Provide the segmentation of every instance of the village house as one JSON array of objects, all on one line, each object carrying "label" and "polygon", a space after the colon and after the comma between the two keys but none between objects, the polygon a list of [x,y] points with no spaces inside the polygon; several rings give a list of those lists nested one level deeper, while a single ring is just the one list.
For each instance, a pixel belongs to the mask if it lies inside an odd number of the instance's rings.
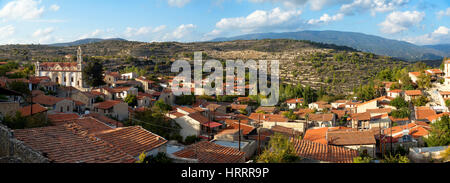
[{"label": "village house", "polygon": [[418,98],[423,95],[421,90],[407,90],[404,92],[405,98],[405,100],[408,101],[416,100]]},{"label": "village house", "polygon": [[64,98],[60,98],[51,96],[43,95],[38,95],[40,96],[33,97],[33,102],[41,105],[48,108],[49,111],[59,112],[66,113],[70,113],[74,112],[75,104],[73,100],[68,99]]},{"label": "village house", "polygon": [[289,109],[296,109],[298,105],[299,106],[302,106],[304,101],[304,99],[302,98],[293,98],[295,99],[290,99],[286,100],[286,102],[288,106]]},{"label": "village house", "polygon": [[409,76],[414,84],[415,83],[416,83],[418,79],[418,77],[422,74],[419,72],[409,72]]},{"label": "village house", "polygon": [[3,97],[0,97],[0,120],[4,119],[2,118],[9,115],[12,116],[18,111],[20,107],[20,103],[22,96],[20,93],[10,90],[6,89],[7,88],[0,87],[0,95]]},{"label": "village house", "polygon": [[103,102],[97,103],[94,104],[94,109],[93,111],[100,114],[114,118],[119,120],[123,120],[128,119],[129,115],[128,108],[128,104],[124,103],[124,102],[116,100],[108,100]]},{"label": "village house", "polygon": [[338,100],[333,102],[332,101],[331,105],[333,109],[341,109],[345,108],[345,104],[346,104],[351,101],[347,100]]},{"label": "village house", "polygon": [[145,93],[139,92],[137,96],[138,107],[147,107],[151,105],[152,104],[152,100],[153,96],[149,94]]},{"label": "village house", "polygon": [[105,75],[104,79],[105,83],[106,83],[110,86],[114,85],[117,81],[121,79],[121,76],[119,72],[107,72]]},{"label": "village house", "polygon": [[[332,113],[327,113],[329,114],[309,114],[308,117],[308,122],[312,124],[313,127],[331,127],[335,126],[336,120],[336,115]],[[308,126],[310,126],[309,124]]]},{"label": "village house", "polygon": [[421,107],[415,107],[415,118],[417,121],[430,122],[432,122],[427,119],[430,117],[437,115],[437,113],[430,107],[423,106]]},{"label": "village house", "polygon": [[250,114],[251,113],[251,109],[250,106],[249,106],[245,104],[231,104],[230,106],[232,111],[236,113],[238,113],[242,111],[245,111],[246,114]]},{"label": "village house", "polygon": [[93,90],[94,91],[100,92],[104,94],[105,95],[107,100],[125,99],[128,95],[133,95],[137,96],[138,94],[138,89],[133,87],[116,87],[114,88],[104,87],[102,88],[101,88]]},{"label": "village house", "polygon": [[326,109],[330,109],[332,107],[329,103],[328,105],[328,102],[323,101],[319,101],[317,102],[316,102],[309,104],[309,107],[310,109],[314,109],[318,111],[322,111]]},{"label": "village house", "polygon": [[329,145],[333,145],[347,148],[356,150],[362,152],[367,152],[368,155],[372,157],[376,157],[376,140],[373,132],[369,131],[327,131],[326,137]]},{"label": "village house", "polygon": [[315,128],[306,130],[306,132],[303,138],[303,140],[306,140],[323,144],[328,144],[327,137],[327,133],[330,131],[354,131],[356,130],[351,128],[345,127],[323,127],[319,128]]},{"label": "village house", "polygon": [[[422,122],[416,121],[411,123],[403,125],[397,126],[391,127],[393,128],[388,128],[383,130],[383,136],[388,137],[383,139],[385,144],[390,143],[392,138],[392,140],[394,148],[394,150],[400,146],[404,148],[408,149],[412,147],[417,147],[424,146],[425,144],[423,138],[427,137],[431,129],[430,125],[424,122]],[[390,148],[389,144],[386,148],[388,149]]]},{"label": "village house", "polygon": [[74,100],[80,101],[81,102],[86,105],[86,108],[91,109],[93,109],[93,105],[95,102],[97,97],[99,97],[103,98],[104,96],[103,94],[97,95],[100,93],[90,92],[79,92],[74,94],[70,97]]},{"label": "village house", "polygon": [[[162,101],[167,104],[172,106],[176,103],[175,102],[176,97],[170,89],[166,88],[160,93],[158,100]],[[156,95],[154,93],[150,93],[154,96]]]},{"label": "village house", "polygon": [[21,114],[21,116],[25,117],[34,115],[39,114],[43,114],[43,116],[47,116],[47,113],[48,109],[39,104],[32,104],[34,105],[29,105],[21,108],[18,110]]},{"label": "village house", "polygon": [[372,118],[371,119],[371,114],[368,112],[365,112],[361,113],[355,113],[350,115],[351,123],[351,127],[354,129],[362,130],[365,129],[370,129],[370,122]]},{"label": "village house", "polygon": [[155,81],[149,80],[144,77],[141,76],[141,77],[136,78],[135,80],[142,83],[143,88],[145,92],[149,92],[151,89],[155,87]]},{"label": "village house", "polygon": [[429,162],[436,163],[448,163],[449,161],[443,158],[442,154],[446,149],[450,148],[450,146],[439,146],[437,147],[420,147],[410,148],[409,151],[408,157],[411,161],[413,163],[431,163]]},{"label": "village house", "polygon": [[399,97],[399,96],[401,97],[403,93],[403,90],[397,89],[393,90],[391,90],[387,92],[387,96],[393,98]]},{"label": "village house", "polygon": [[134,79],[138,77],[137,73],[131,72],[127,73],[121,74],[121,79],[124,80],[130,80]]}]

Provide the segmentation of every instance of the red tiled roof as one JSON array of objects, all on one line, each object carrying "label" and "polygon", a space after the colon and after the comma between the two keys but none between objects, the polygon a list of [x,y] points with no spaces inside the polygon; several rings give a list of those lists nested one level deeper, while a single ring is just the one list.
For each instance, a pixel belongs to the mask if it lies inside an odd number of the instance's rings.
[{"label": "red tiled roof", "polygon": [[261,111],[263,111],[267,113],[272,113],[276,111],[276,107],[265,107],[261,106],[257,108],[256,111],[256,112]]},{"label": "red tiled roof", "polygon": [[[253,131],[254,129],[255,131],[255,127],[248,125],[243,121],[241,121],[240,126],[243,135],[247,135]],[[238,120],[236,120],[226,119],[225,121],[227,125],[233,128],[234,129],[239,129],[239,124]]]},{"label": "red tiled roof", "polygon": [[393,110],[390,108],[380,108],[378,109],[367,109],[366,112],[373,113],[389,113]]},{"label": "red tiled roof", "polygon": [[347,148],[313,142],[307,140],[291,139],[291,141],[293,144],[297,155],[303,158],[336,163],[353,163],[353,159],[358,156],[358,152],[355,150]]},{"label": "red tiled roof", "polygon": [[391,90],[387,92],[389,93],[400,93],[404,91],[400,89],[394,89],[396,90]]},{"label": "red tiled roof", "polygon": [[34,103],[36,103],[44,105],[54,105],[59,102],[65,100],[65,98],[60,98],[52,96],[43,95],[39,95],[35,97],[32,98],[34,99],[32,99]]},{"label": "red tiled roof", "polygon": [[122,122],[117,121],[105,116],[98,113],[91,113],[83,116],[86,117],[92,117],[98,120],[99,121],[109,125],[118,127],[122,127],[124,126]]},{"label": "red tiled roof", "polygon": [[73,124],[66,124],[58,126],[54,126],[39,128],[35,128],[18,130],[14,130],[14,134],[17,139],[24,142],[24,144],[35,150],[45,153],[50,161],[58,163],[117,163],[134,162],[135,160],[133,157],[113,147],[108,143],[100,139],[91,137],[87,135],[81,126],[71,123]]},{"label": "red tiled roof", "polygon": [[327,135],[327,140],[328,144],[335,145],[343,146],[352,145],[371,145],[376,144],[376,139],[375,141],[374,133],[370,131],[329,131]]},{"label": "red tiled roof", "polygon": [[354,129],[346,127],[322,127],[324,128],[310,129],[307,130],[303,139],[324,144],[328,144],[327,143],[326,135],[328,131],[343,130],[347,131],[348,130],[354,130]]},{"label": "red tiled roof", "polygon": [[405,93],[405,95],[411,96],[415,96],[422,95],[422,91],[420,90],[406,90]]},{"label": "red tiled roof", "polygon": [[194,113],[192,113],[188,115],[191,118],[197,121],[201,124],[209,122],[211,120],[207,120],[209,119],[198,112]]},{"label": "red tiled roof", "polygon": [[420,76],[421,73],[419,72],[409,72],[409,74],[419,77],[417,76]]},{"label": "red tiled roof", "polygon": [[278,125],[275,125],[271,127],[271,130],[274,132],[284,134],[290,136],[294,135],[297,136],[301,136],[302,134],[302,132],[297,131],[292,128],[290,128]]},{"label": "red tiled roof", "polygon": [[327,114],[310,114],[308,115],[308,119],[311,121],[332,121],[335,114],[331,113]]},{"label": "red tiled roof", "polygon": [[413,136],[415,138],[423,137],[428,135],[431,128],[427,123],[420,123],[414,122],[416,123],[410,123],[405,125],[392,127],[393,128],[388,128],[384,130],[384,134],[388,136],[390,136],[392,132],[392,134],[395,140],[396,139],[401,138],[403,135],[403,130],[408,129],[409,131],[409,135]]},{"label": "red tiled roof", "polygon": [[286,103],[290,104],[303,103],[304,99],[302,98],[293,98],[295,99],[290,99],[286,100]]},{"label": "red tiled roof", "polygon": [[417,107],[416,111],[415,109],[416,115],[416,119],[420,120],[427,119],[428,117],[436,115],[436,112],[432,109],[429,107]]},{"label": "red tiled roof", "polygon": [[282,115],[276,114],[267,114],[255,113],[251,113],[249,117],[249,119],[251,119],[257,121],[259,120],[269,122],[288,122],[289,120],[289,119]]},{"label": "red tiled roof", "polygon": [[202,141],[204,142],[199,142],[195,144],[191,145],[180,151],[174,153],[172,154],[178,157],[193,159],[198,159],[198,163],[243,163],[245,160],[245,156],[244,158],[245,153],[238,150],[234,148],[222,146],[208,141]]},{"label": "red tiled roof", "polygon": [[393,122],[408,121],[409,121],[409,118],[408,117],[404,118],[395,118],[391,116],[389,116],[389,119]]},{"label": "red tiled roof", "polygon": [[[44,107],[39,104],[33,104],[32,106],[32,110],[33,114],[35,114],[47,111],[47,108]],[[27,106],[26,106],[19,109],[19,113],[20,112],[22,116],[27,117],[25,116],[30,116],[31,110],[31,105]]]},{"label": "red tiled roof", "polygon": [[330,111],[338,116],[338,118],[341,118],[346,115],[347,111],[343,110],[332,110]]},{"label": "red tiled roof", "polygon": [[102,109],[107,109],[111,108],[116,105],[123,102],[116,100],[108,100],[103,102],[97,103],[96,103],[93,105],[97,108]]},{"label": "red tiled roof", "polygon": [[371,117],[370,112],[365,112],[363,113],[357,113],[351,114],[351,118],[354,120],[361,121],[370,121]]},{"label": "red tiled roof", "polygon": [[185,106],[181,107],[178,107],[178,109],[179,109],[186,112],[190,114],[199,112],[189,107],[183,107]]},{"label": "red tiled roof", "polygon": [[54,124],[60,122],[66,122],[74,120],[79,118],[80,116],[74,113],[57,113],[55,114],[48,114],[47,116],[50,121]]},{"label": "red tiled roof", "polygon": [[222,124],[220,123],[209,121],[211,122],[202,123],[203,126],[210,128],[214,128],[222,126]]},{"label": "red tiled roof", "polygon": [[248,105],[241,105],[235,104],[231,104],[231,108],[234,110],[243,110],[247,109]]},{"label": "red tiled roof", "polygon": [[115,147],[135,157],[139,156],[143,152],[147,152],[159,147],[165,144],[167,140],[159,136],[144,129],[140,126],[135,126],[131,127],[119,128],[115,129],[101,132],[95,134],[95,136],[111,144]]}]

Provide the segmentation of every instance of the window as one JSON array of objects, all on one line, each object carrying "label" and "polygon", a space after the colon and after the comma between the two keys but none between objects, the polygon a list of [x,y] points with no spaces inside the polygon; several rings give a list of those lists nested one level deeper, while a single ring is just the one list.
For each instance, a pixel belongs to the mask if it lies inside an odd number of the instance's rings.
[{"label": "window", "polygon": [[67,112],[71,111],[70,110],[70,107],[68,105],[67,107]]},{"label": "window", "polygon": [[74,82],[74,78],[72,76],[71,78],[71,82],[73,83]]},{"label": "window", "polygon": [[63,112],[63,107],[61,105],[60,112]]}]

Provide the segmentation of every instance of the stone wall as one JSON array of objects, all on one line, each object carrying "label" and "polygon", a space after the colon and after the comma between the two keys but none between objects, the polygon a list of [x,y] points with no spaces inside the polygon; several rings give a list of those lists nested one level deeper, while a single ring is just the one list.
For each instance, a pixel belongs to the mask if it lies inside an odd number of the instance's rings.
[{"label": "stone wall", "polygon": [[0,158],[11,158],[24,163],[47,163],[50,161],[46,158],[40,153],[34,150],[27,146],[21,141],[18,140],[14,138],[13,133],[6,127],[0,124]]}]

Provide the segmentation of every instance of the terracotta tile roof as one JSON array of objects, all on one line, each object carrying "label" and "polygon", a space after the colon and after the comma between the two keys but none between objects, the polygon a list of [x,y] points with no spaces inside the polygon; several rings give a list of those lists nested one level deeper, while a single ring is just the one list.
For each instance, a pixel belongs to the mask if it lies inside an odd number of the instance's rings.
[{"label": "terracotta tile roof", "polygon": [[85,117],[90,117],[94,118],[99,121],[109,125],[111,126],[122,127],[124,126],[122,122],[117,121],[105,116],[98,113],[89,113],[91,114],[83,115]]},{"label": "terracotta tile roof", "polygon": [[109,109],[116,105],[123,102],[116,100],[108,100],[103,102],[97,103],[96,103],[93,105],[97,108],[102,109]]},{"label": "terracotta tile roof", "polygon": [[441,74],[444,72],[442,70],[438,69],[430,69],[426,71],[431,71],[432,74]]},{"label": "terracotta tile roof", "polygon": [[303,139],[324,144],[328,144],[327,143],[326,135],[328,131],[340,131],[338,130],[350,131],[354,130],[354,129],[346,127],[324,127],[320,128],[314,129],[309,129],[307,130]]},{"label": "terracotta tile roof", "polygon": [[367,109],[366,112],[373,113],[389,113],[393,110],[390,108],[380,108],[378,109]]},{"label": "terracotta tile roof", "polygon": [[[243,136],[244,135],[247,135],[253,131],[254,129],[255,131],[255,127],[248,125],[243,121],[241,121],[240,127],[242,131]],[[230,127],[234,129],[239,129],[239,124],[238,120],[232,120],[228,119],[224,121],[226,122],[226,124]]]},{"label": "terracotta tile roof", "polygon": [[178,109],[179,109],[190,114],[199,112],[189,107],[182,106],[184,107],[178,107]]},{"label": "terracotta tile roof", "polygon": [[45,95],[45,93],[43,91],[39,90],[33,90],[32,93],[33,97],[35,97],[39,95]]},{"label": "terracotta tile roof", "polygon": [[201,124],[204,126],[210,128],[214,128],[223,126],[223,124],[211,121],[204,123]]},{"label": "terracotta tile roof", "polygon": [[393,139],[394,138],[395,139],[401,138],[403,135],[403,130],[408,129],[409,131],[409,135],[413,136],[415,138],[423,137],[428,135],[431,129],[431,127],[429,124],[425,123],[416,122],[414,123],[410,123],[405,125],[392,127],[393,128],[388,128],[384,130],[384,134],[388,136],[390,136],[392,132]]},{"label": "terracotta tile roof", "polygon": [[276,107],[265,107],[261,106],[257,108],[256,111],[256,112],[260,111],[264,111],[266,113],[272,113],[276,111]]},{"label": "terracotta tile roof", "polygon": [[419,120],[423,120],[428,118],[428,117],[436,115],[436,112],[432,109],[429,107],[417,107],[415,111],[416,113],[416,119]]},{"label": "terracotta tile roof", "polygon": [[291,141],[293,144],[297,155],[303,158],[311,159],[316,160],[335,163],[353,163],[353,159],[358,156],[358,152],[355,150],[347,148],[313,142],[307,140],[291,139]]},{"label": "terracotta tile roof", "polygon": [[343,110],[331,110],[331,113],[333,113],[337,115],[339,119],[340,118],[341,118],[347,114],[347,111]]},{"label": "terracotta tile roof", "polygon": [[251,119],[255,121],[262,120],[260,121],[273,122],[288,122],[289,120],[289,119],[282,115],[276,114],[267,114],[255,113],[251,113],[249,117],[249,119]]},{"label": "terracotta tile roof", "polygon": [[24,144],[35,150],[45,153],[49,160],[58,163],[128,163],[136,161],[133,157],[117,149],[112,147],[112,145],[100,139],[87,136],[81,126],[74,124],[64,124],[64,125],[39,128],[35,128],[19,130],[14,130],[14,134],[17,139],[24,142]]},{"label": "terracotta tile roof", "polygon": [[50,81],[51,79],[49,77],[45,76],[37,77],[38,76],[34,76],[30,78],[30,82],[33,84],[39,84],[41,81],[46,80]]},{"label": "terracotta tile roof", "polygon": [[303,103],[304,99],[302,98],[293,98],[295,99],[290,99],[286,100],[286,103],[290,104]]},{"label": "terracotta tile roof", "polygon": [[80,116],[74,113],[58,113],[54,114],[48,114],[47,116],[48,118],[53,124],[61,122],[67,122],[80,118]]},{"label": "terracotta tile roof", "polygon": [[393,84],[397,82],[383,82],[383,83],[386,88],[390,88],[392,85]]},{"label": "terracotta tile roof", "polygon": [[331,113],[327,114],[309,114],[308,116],[308,120],[313,121],[324,121],[322,122],[328,121],[332,121],[335,114]]},{"label": "terracotta tile roof", "polygon": [[374,133],[370,131],[329,131],[327,135],[327,140],[328,144],[341,146],[354,145],[371,145],[376,144],[376,139],[375,141]]},{"label": "terracotta tile roof", "polygon": [[406,90],[405,93],[405,95],[412,96],[417,96],[422,95],[422,91],[420,90]]},{"label": "terracotta tile roof", "polygon": [[235,104],[231,104],[231,108],[234,110],[246,110],[248,106],[249,105],[241,105]]},{"label": "terracotta tile roof", "polygon": [[[33,114],[35,114],[47,111],[47,108],[44,107],[39,104],[33,104],[32,106],[32,110]],[[31,105],[29,105],[24,107],[23,107],[19,109],[19,113],[20,112],[22,116],[27,117],[25,116],[30,116],[31,110]]]},{"label": "terracotta tile roof", "polygon": [[121,77],[120,73],[118,72],[110,72],[105,75],[107,75],[111,76],[116,77],[116,78]]},{"label": "terracotta tile roof", "polygon": [[134,126],[132,127],[119,128],[100,132],[95,134],[95,136],[111,144],[116,148],[120,149],[122,151],[135,157],[139,156],[143,152],[147,152],[159,147],[165,144],[167,140],[159,136],[144,129],[140,126]]},{"label": "terracotta tile roof", "polygon": [[441,114],[432,115],[425,118],[428,119],[429,122],[432,122],[440,118],[445,115],[446,115],[450,116],[450,113],[449,112],[445,112],[443,113],[439,113]]},{"label": "terracotta tile roof", "polygon": [[192,113],[188,115],[191,118],[199,122],[200,122],[200,124],[206,123],[210,121],[211,120],[207,120],[209,119],[198,112],[194,113]]},{"label": "terracotta tile roof", "polygon": [[248,102],[252,100],[248,97],[238,97],[237,100],[239,102]]},{"label": "terracotta tile roof", "polygon": [[391,90],[387,92],[389,93],[401,93],[404,91],[400,89],[394,89],[396,90]]},{"label": "terracotta tile roof", "polygon": [[407,118],[395,118],[391,116],[389,116],[389,119],[393,122],[408,121],[409,121],[409,120],[408,116]]},{"label": "terracotta tile roof", "polygon": [[244,152],[241,152],[234,148],[222,146],[208,141],[202,141],[204,142],[199,142],[195,144],[191,145],[180,151],[173,153],[175,156],[183,158],[198,159],[198,163],[242,163],[245,161]]},{"label": "terracotta tile roof", "polygon": [[450,95],[450,91],[440,91],[440,93],[439,91],[440,95]]},{"label": "terracotta tile roof", "polygon": [[[82,130],[85,130],[87,134],[92,134],[107,130],[109,130],[113,129],[113,128],[98,120],[92,117],[83,117],[85,118],[76,119],[70,122],[78,125],[84,129]],[[65,124],[63,123],[58,123],[61,124]]]},{"label": "terracotta tile roof", "polygon": [[284,134],[290,136],[294,135],[297,136],[301,136],[302,134],[302,132],[297,131],[292,128],[290,128],[278,125],[275,125],[271,127],[271,130],[274,132]]},{"label": "terracotta tile roof", "polygon": [[359,121],[370,121],[371,117],[370,112],[365,112],[363,113],[355,113],[350,115],[351,117],[351,119]]},{"label": "terracotta tile roof", "polygon": [[420,76],[421,73],[419,72],[410,72],[408,73],[417,77]]},{"label": "terracotta tile roof", "polygon": [[33,102],[36,103],[43,105],[50,105],[50,106],[54,105],[59,102],[65,100],[65,98],[60,98],[52,96],[43,95],[39,95],[35,97],[33,97]]}]

